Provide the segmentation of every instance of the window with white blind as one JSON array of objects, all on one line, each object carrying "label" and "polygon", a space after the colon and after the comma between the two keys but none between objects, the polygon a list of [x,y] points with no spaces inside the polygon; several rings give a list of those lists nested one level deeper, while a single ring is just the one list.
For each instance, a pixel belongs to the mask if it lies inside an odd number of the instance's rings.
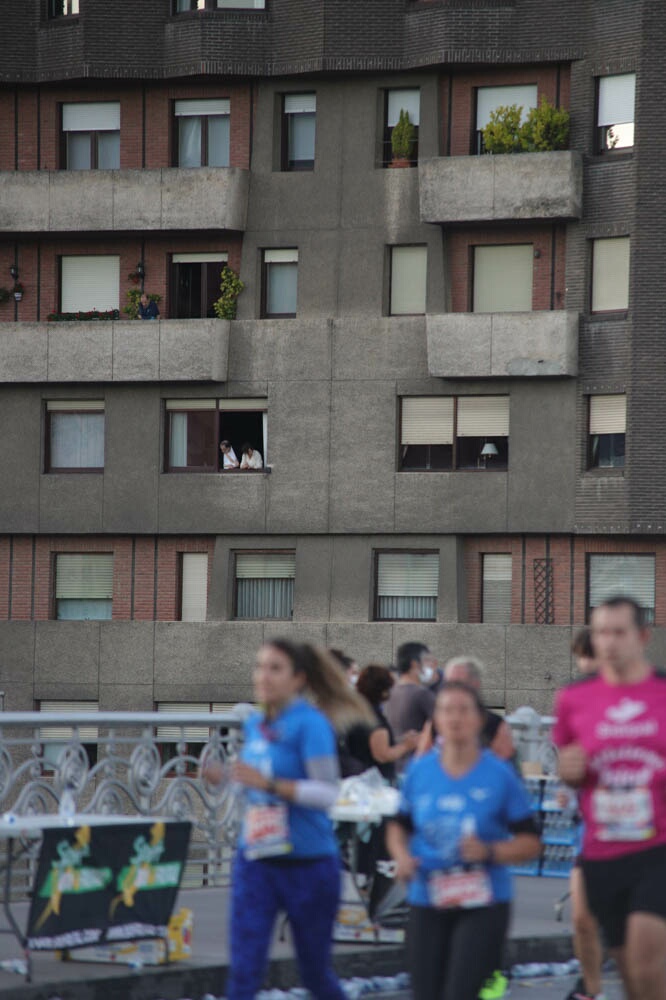
[{"label": "window with white blind", "polygon": [[100,400],[57,400],[47,401],[46,408],[47,423],[46,432],[46,472],[101,472],[104,468],[104,441],[105,425],[104,402]]},{"label": "window with white blind", "polygon": [[597,113],[597,147],[599,152],[620,151],[630,149],[634,146],[634,131],[636,75],[631,73],[602,77],[598,78]]},{"label": "window with white blind", "polygon": [[435,621],[437,616],[437,605],[439,585],[439,553],[393,552],[378,552],[376,556],[376,587],[375,620],[402,620]]},{"label": "window with white blind", "polygon": [[384,114],[383,165],[387,166],[392,162],[393,156],[391,139],[393,128],[398,124],[401,110],[407,111],[410,122],[414,127],[414,138],[408,158],[412,166],[416,166],[418,159],[418,143],[420,120],[420,88],[395,88],[385,91]]},{"label": "window with white blind", "polygon": [[511,620],[511,600],[512,558],[511,554],[482,554],[482,623],[508,624]]},{"label": "window with white blind", "polygon": [[424,314],[426,310],[427,254],[427,246],[391,246],[390,295],[390,315],[409,315]]},{"label": "window with white blind", "polygon": [[439,471],[453,469],[503,470],[507,468],[509,435],[509,396],[462,396],[458,397],[402,397],[400,409],[400,449],[399,468],[403,471]]},{"label": "window with white blind", "polygon": [[55,617],[59,620],[107,620],[112,618],[113,575],[113,554],[86,554],[56,554],[55,559]]},{"label": "window with white blind", "polygon": [[623,468],[625,460],[626,410],[626,396],[622,394],[589,396],[589,464],[591,468]]},{"label": "window with white blind", "polygon": [[295,567],[295,552],[258,552],[256,553],[235,553],[235,617],[242,619],[291,619],[293,615],[293,606]]},{"label": "window with white blind", "polygon": [[631,597],[644,609],[646,623],[655,623],[655,557],[650,555],[606,554],[588,554],[588,613],[608,598],[620,595]]},{"label": "window with white blind", "polygon": [[178,14],[193,11],[234,9],[249,10],[264,10],[266,5],[266,0],[174,0],[173,5],[173,13]]},{"label": "window with white blind", "polygon": [[226,98],[196,99],[175,100],[174,111],[176,127],[176,141],[174,145],[177,152],[176,166],[183,168],[212,167],[228,167],[230,160],[230,100]]},{"label": "window with white blind", "polygon": [[473,256],[473,312],[519,312],[532,310],[534,247],[530,244],[518,245],[475,246]]},{"label": "window with white blind", "polygon": [[54,18],[72,16],[78,15],[80,11],[80,5],[79,0],[48,0],[48,5],[47,9],[49,18]]},{"label": "window with white blind", "polygon": [[263,251],[262,300],[262,317],[295,317],[297,312],[298,256],[298,248],[281,249],[267,249]]},{"label": "window with white blind", "polygon": [[313,170],[315,161],[316,105],[316,94],[312,93],[283,94],[282,121],[282,170],[288,171]]},{"label": "window with white blind", "polygon": [[208,553],[181,553],[181,581],[180,620],[185,621],[206,621],[207,615],[208,571]]},{"label": "window with white blind", "polygon": [[[267,399],[250,397],[234,399],[166,399],[165,471],[178,473],[243,472],[261,471],[266,468],[268,437]],[[226,441],[231,447],[231,454],[240,465],[229,464],[224,467],[220,444]],[[240,464],[247,445],[252,449],[254,461],[249,463],[251,467],[241,469]]]},{"label": "window with white blind", "polygon": [[[40,727],[39,734],[46,770],[55,769],[66,745],[76,733],[87,754],[90,766],[97,762],[97,742],[99,735],[98,726],[90,723],[76,725],[51,723]],[[66,714],[77,713],[97,713],[100,705],[95,701],[61,700],[41,700],[38,704],[38,711]]]},{"label": "window with white blind", "polygon": [[62,312],[76,312],[118,310],[120,294],[120,257],[116,255],[82,255],[60,257],[61,283],[60,295]]},{"label": "window with white blind", "polygon": [[62,164],[67,170],[120,169],[120,102],[82,102],[80,103],[66,103],[62,105]]},{"label": "window with white blind", "polygon": [[537,85],[533,84],[521,85],[479,87],[476,91],[476,130],[473,144],[475,153],[483,153],[483,130],[490,122],[492,113],[501,107],[509,107],[516,105],[522,108],[521,121],[524,121],[530,110],[537,107]]},{"label": "window with white blind", "polygon": [[629,305],[630,245],[630,237],[621,237],[596,239],[592,241],[592,279],[591,306],[592,312],[626,311]]}]

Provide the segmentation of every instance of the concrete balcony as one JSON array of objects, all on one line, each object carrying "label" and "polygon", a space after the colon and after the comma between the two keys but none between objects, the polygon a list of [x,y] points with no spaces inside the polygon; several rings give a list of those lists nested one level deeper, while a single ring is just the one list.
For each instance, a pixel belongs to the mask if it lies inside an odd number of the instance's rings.
[{"label": "concrete balcony", "polygon": [[244,231],[246,223],[249,182],[249,172],[238,168],[165,169],[148,170],[88,171],[54,171],[0,172],[0,232],[47,232],[213,230]]},{"label": "concrete balcony", "polygon": [[578,368],[578,341],[579,313],[572,311],[559,310],[515,313],[452,313],[426,316],[428,367],[430,375],[440,377],[503,377],[576,376]]},{"label": "concrete balcony", "polygon": [[0,323],[0,383],[28,382],[100,382],[225,381],[227,377],[230,322],[213,319],[189,319],[160,321],[104,321],[49,323]]},{"label": "concrete balcony", "polygon": [[557,152],[433,158],[419,163],[421,221],[433,223],[461,223],[486,221],[578,219],[582,214],[583,171],[581,154],[574,151]]}]

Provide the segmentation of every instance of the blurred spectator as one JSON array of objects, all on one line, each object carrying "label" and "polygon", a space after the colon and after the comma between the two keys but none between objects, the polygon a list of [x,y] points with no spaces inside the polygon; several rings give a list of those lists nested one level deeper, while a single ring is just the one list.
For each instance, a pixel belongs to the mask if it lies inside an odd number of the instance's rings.
[{"label": "blurred spectator", "polygon": [[241,470],[258,470],[263,468],[263,462],[261,454],[253,448],[248,442],[242,445],[242,454],[240,466]]},{"label": "blurred spectator", "polygon": [[224,439],[219,446],[222,457],[223,471],[234,469],[239,467],[239,463],[235,453],[229,441]]}]

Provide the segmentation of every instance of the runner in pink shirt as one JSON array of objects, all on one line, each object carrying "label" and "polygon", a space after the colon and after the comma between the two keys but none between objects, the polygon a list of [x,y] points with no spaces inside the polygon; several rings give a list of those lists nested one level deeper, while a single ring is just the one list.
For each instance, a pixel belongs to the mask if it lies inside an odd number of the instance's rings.
[{"label": "runner in pink shirt", "polygon": [[666,1000],[666,675],[651,666],[644,654],[649,634],[643,623],[643,608],[625,596],[609,599],[593,611],[591,621],[592,642],[600,673],[570,685],[557,695],[554,740],[560,751],[560,775],[566,783],[578,789],[585,826],[582,866],[589,903],[618,962],[630,1000]]}]

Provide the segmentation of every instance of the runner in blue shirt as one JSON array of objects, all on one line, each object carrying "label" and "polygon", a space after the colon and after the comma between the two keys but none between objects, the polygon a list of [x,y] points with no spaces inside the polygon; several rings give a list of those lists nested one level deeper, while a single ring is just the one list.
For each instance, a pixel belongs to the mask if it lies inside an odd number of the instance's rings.
[{"label": "runner in blue shirt", "polygon": [[445,684],[438,696],[434,716],[436,730],[443,738],[443,745],[413,762],[407,772],[399,815],[388,825],[387,846],[397,865],[397,877],[409,880],[408,897],[411,908],[408,929],[408,958],[415,1000],[475,1000],[484,982],[494,968],[508,927],[512,892],[510,875],[506,866],[536,857],[541,848],[526,791],[513,768],[479,745],[485,710],[476,691],[458,681]]}]

